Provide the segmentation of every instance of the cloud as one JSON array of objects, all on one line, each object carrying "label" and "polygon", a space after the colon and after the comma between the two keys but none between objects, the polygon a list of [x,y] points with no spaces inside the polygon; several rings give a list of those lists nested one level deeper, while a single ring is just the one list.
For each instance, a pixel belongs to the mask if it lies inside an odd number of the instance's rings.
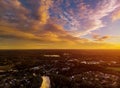
[{"label": "cloud", "polygon": [[120,10],[118,8],[115,12],[114,11],[111,17],[113,22],[114,21],[120,20]]},{"label": "cloud", "polygon": [[[29,29],[37,31],[38,30],[42,30],[46,24],[57,24],[63,27],[65,31],[66,31],[73,36],[78,37],[85,35],[91,32],[92,31],[100,29],[100,28],[105,26],[105,25],[102,19],[106,16],[107,16],[117,8],[119,7],[118,3],[120,2],[117,0],[104,0],[98,1],[94,8],[93,8],[88,4],[81,0],[80,2],[79,0],[73,1],[55,0],[25,0],[27,1],[21,0],[16,0],[12,1],[6,0],[1,0],[0,2],[1,6],[0,13],[3,13],[0,15],[0,19],[3,21],[5,21],[12,25],[12,24],[20,27],[24,30]],[[23,2],[27,3],[27,5],[23,3]]]},{"label": "cloud", "polygon": [[27,28],[32,29],[32,30],[35,29],[39,30],[45,23],[46,25],[49,18],[49,11],[48,11],[51,5],[52,5],[52,1],[50,0],[36,0],[36,2],[33,0],[27,0],[23,2],[25,2],[32,7],[29,7],[29,8],[24,5],[24,3],[19,0],[13,0],[15,1],[9,0],[1,0],[0,3],[1,6],[0,11],[1,14],[0,15],[1,22],[3,21],[11,25],[18,26],[16,27],[21,27],[23,30]]},{"label": "cloud", "polygon": [[42,24],[46,24],[48,19],[49,19],[49,11],[48,11],[52,4],[52,0],[41,0],[40,2],[40,6],[38,10],[38,13],[39,19]]},{"label": "cloud", "polygon": [[36,0],[36,3],[35,0],[30,0],[32,1],[26,1],[26,3],[27,3],[31,6],[33,7],[31,8],[27,8],[31,10],[31,15],[34,15],[29,18],[31,19],[27,21],[29,21],[28,24],[33,30],[41,30],[44,25],[48,24],[48,20],[50,19],[49,10],[51,7],[53,3],[53,1],[51,0]]},{"label": "cloud", "polygon": [[[81,48],[85,49],[92,48],[90,49],[95,48],[101,48],[101,49],[106,47],[106,46],[108,47],[113,46],[113,45],[101,42],[96,42],[90,41],[87,39],[82,38],[74,37],[68,34],[66,34],[66,32],[61,29],[58,29],[61,27],[57,26],[50,25],[53,26],[54,30],[56,29],[54,28],[58,28],[55,30],[59,30],[57,31],[51,32],[52,28],[50,31],[39,31],[41,32],[37,34],[39,35],[32,33],[31,33],[20,31],[17,29],[12,27],[8,27],[4,26],[5,27],[0,26],[0,48],[3,49],[7,49],[5,48],[10,49],[37,49],[42,48],[51,49],[55,48],[53,49],[65,49],[69,48],[73,49],[77,49]],[[46,30],[48,30],[47,28]]]},{"label": "cloud", "polygon": [[104,40],[108,39],[112,37],[107,35],[102,36],[98,34],[93,34],[93,39],[96,41],[106,41]]},{"label": "cloud", "polygon": [[0,26],[0,37],[5,38],[19,39],[33,40],[39,40],[39,41],[43,39],[40,37],[35,36],[34,34],[20,31],[18,29],[11,27],[7,26],[9,27],[5,26]]},{"label": "cloud", "polygon": [[28,20],[27,14],[30,12],[25,8],[23,7],[22,3],[18,0],[13,0],[15,1],[11,0],[0,0],[0,14],[1,12],[0,17],[0,22],[4,22],[3,21],[12,25],[13,23],[15,27],[16,26],[24,26],[26,23],[27,18]]},{"label": "cloud", "polygon": [[[64,4],[64,1],[61,1],[61,4],[63,4],[63,7],[60,7],[60,3],[56,1],[55,6],[53,6],[52,10],[55,11],[53,12],[56,17],[56,18],[60,18],[61,19],[60,22],[61,22],[61,20],[66,24],[64,24],[67,31],[74,36],[80,37],[79,36],[85,35],[95,30],[97,30],[105,26],[103,19],[104,17],[109,16],[109,14],[115,10],[115,9],[119,7],[119,1],[117,0],[100,0],[102,1],[98,1],[98,2],[95,7],[96,8],[93,8],[89,5],[83,2],[77,1],[77,3],[73,1],[74,2],[68,1],[67,0],[67,4]],[[56,22],[56,23],[60,24],[58,19]],[[74,8],[71,7],[75,6],[74,7]],[[64,7],[64,11],[63,9]]]},{"label": "cloud", "polygon": [[0,29],[0,38],[10,39],[17,40],[17,39],[20,40],[18,39],[26,40],[30,40],[34,42],[51,43],[58,43],[62,42],[66,43],[69,42],[73,43],[71,42],[77,43],[79,41],[87,41],[87,39],[80,38],[74,37],[72,36],[62,29],[63,28],[57,25],[54,25],[48,24],[42,29],[44,30],[40,30],[36,32],[38,33],[29,32],[21,31],[20,29],[10,26],[2,26],[1,24]]}]

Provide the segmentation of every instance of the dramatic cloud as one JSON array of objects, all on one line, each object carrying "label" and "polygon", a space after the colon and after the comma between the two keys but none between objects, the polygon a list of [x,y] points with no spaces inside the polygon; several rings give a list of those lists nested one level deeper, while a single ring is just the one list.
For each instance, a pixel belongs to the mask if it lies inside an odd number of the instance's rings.
[{"label": "dramatic cloud", "polygon": [[[73,35],[75,36],[79,36],[87,34],[91,32],[91,31],[98,30],[100,28],[105,26],[105,24],[104,24],[102,19],[106,16],[107,16],[117,8],[119,7],[118,3],[120,2],[117,0],[101,0],[100,2],[99,0],[94,9],[89,6],[91,5],[85,4],[83,1],[82,3],[77,1],[75,2],[67,1],[65,5],[63,5],[63,7],[59,7],[62,5],[59,5],[60,3],[57,3],[57,0],[56,2],[56,6],[54,6],[52,10],[53,10],[55,15],[57,16],[55,17],[62,19],[65,24],[66,25],[64,25],[67,30]],[[69,8],[67,7],[71,7],[72,4],[75,8]],[[62,3],[60,4],[64,4],[64,0],[63,1]],[[66,8],[63,10],[61,9]],[[57,22],[59,23],[58,19]]]},{"label": "dramatic cloud", "polygon": [[38,10],[38,15],[40,20],[42,24],[46,24],[48,19],[49,19],[49,11],[48,11],[50,7],[52,4],[52,0],[41,0],[40,4],[40,8]]},{"label": "dramatic cloud", "polygon": [[[105,26],[106,21],[107,23],[106,17],[112,17],[113,22],[114,21],[120,19],[120,10],[119,12],[120,7],[119,0],[95,0],[93,5],[90,1],[82,0],[0,0],[0,37],[2,40],[7,39],[13,39],[14,41],[18,39],[25,41],[29,40],[32,42],[34,42],[46,44],[57,44],[65,47],[65,45],[69,44],[69,46],[78,46],[83,47],[81,46],[87,45],[89,48],[91,45],[108,45],[102,42],[105,40],[109,38],[109,36],[105,36],[95,35],[93,37],[96,41],[92,41],[86,38],[82,38],[83,35],[86,35]],[[97,41],[101,41],[101,43],[97,44],[99,43]]]},{"label": "dramatic cloud", "polygon": [[[90,32],[98,29],[105,26],[102,19],[103,18],[108,15],[112,12],[117,8],[119,7],[119,1],[117,0],[102,0],[97,2],[95,7],[93,8],[89,5],[85,3],[85,2],[81,0],[80,2],[79,0],[73,1],[57,0],[53,1],[55,0],[25,0],[27,1],[19,0],[13,0],[15,1],[7,0],[1,0],[0,4],[2,9],[0,9],[1,16],[0,16],[3,21],[7,21],[11,23],[13,23],[22,27],[28,27],[34,29],[41,30],[44,26],[45,25],[46,27],[46,24],[58,24],[62,26],[63,26],[63,28],[71,34],[75,36],[79,36],[90,33]],[[25,5],[23,2],[27,3],[30,7],[25,6]]]},{"label": "dramatic cloud", "polygon": [[27,18],[28,20],[27,14],[30,12],[25,8],[23,7],[21,2],[18,0],[0,0],[0,19],[1,25],[3,21],[3,25],[4,23],[8,24],[6,23],[16,26],[25,26],[26,24]]}]

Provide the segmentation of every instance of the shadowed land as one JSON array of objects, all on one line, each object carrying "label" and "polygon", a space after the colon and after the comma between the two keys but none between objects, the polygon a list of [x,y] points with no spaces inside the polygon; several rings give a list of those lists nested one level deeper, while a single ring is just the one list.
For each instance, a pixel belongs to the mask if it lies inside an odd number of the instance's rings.
[{"label": "shadowed land", "polygon": [[51,88],[119,88],[120,86],[120,51],[118,50],[1,50],[0,53],[0,87],[3,88],[17,88],[15,87],[22,88],[40,88],[42,85],[43,81],[43,77],[49,77],[50,81],[50,84]]}]

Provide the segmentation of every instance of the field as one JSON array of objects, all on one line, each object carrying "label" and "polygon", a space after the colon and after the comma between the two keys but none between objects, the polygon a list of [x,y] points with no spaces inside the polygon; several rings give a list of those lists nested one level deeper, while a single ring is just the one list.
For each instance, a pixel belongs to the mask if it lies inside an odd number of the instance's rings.
[{"label": "field", "polygon": [[[51,86],[51,88],[120,88],[120,51],[118,50],[1,50],[0,53],[0,88],[40,88],[42,84],[43,83],[47,85]],[[48,80],[45,83],[44,80]],[[51,83],[46,83],[49,82]]]}]

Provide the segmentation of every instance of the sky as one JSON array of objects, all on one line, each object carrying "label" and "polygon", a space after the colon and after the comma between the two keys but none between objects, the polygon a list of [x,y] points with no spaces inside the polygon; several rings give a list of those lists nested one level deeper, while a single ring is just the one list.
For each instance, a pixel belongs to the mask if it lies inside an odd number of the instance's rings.
[{"label": "sky", "polygon": [[0,49],[120,49],[120,0],[0,0]]}]

